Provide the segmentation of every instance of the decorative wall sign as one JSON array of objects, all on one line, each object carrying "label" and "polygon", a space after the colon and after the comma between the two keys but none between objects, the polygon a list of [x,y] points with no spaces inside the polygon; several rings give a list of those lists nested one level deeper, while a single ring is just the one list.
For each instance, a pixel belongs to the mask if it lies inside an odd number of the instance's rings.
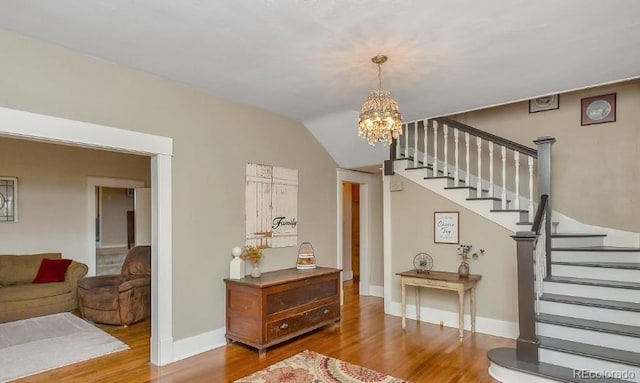
[{"label": "decorative wall sign", "polygon": [[581,126],[611,122],[616,122],[616,93],[606,95],[584,98],[581,101]]},{"label": "decorative wall sign", "polygon": [[18,192],[18,182],[16,177],[0,177],[0,222],[18,222],[18,206],[17,202]]},{"label": "decorative wall sign", "polygon": [[529,100],[529,113],[534,113],[544,111],[559,109],[559,94],[554,95],[550,95],[537,98]]},{"label": "decorative wall sign", "polygon": [[459,212],[434,212],[434,243],[438,243],[459,244]]},{"label": "decorative wall sign", "polygon": [[273,166],[248,163],[246,167],[246,197],[245,201],[246,217],[246,245],[268,247],[280,247],[297,246],[297,225],[298,221],[297,210],[298,176],[298,170],[277,167]]}]

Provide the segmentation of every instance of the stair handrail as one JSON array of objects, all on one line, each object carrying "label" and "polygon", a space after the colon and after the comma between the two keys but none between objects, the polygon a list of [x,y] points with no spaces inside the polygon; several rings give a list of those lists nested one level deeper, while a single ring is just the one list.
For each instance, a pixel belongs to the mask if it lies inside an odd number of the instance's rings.
[{"label": "stair handrail", "polygon": [[432,120],[434,120],[467,133],[473,136],[482,138],[483,139],[505,147],[514,151],[517,151],[533,158],[537,158],[539,152],[535,149],[521,144],[493,134],[473,127],[447,117],[439,117]]},{"label": "stair handrail", "polygon": [[533,222],[531,231],[537,235],[540,235],[543,221],[546,211],[546,207],[548,203],[549,195],[544,193],[540,198],[537,211]]}]

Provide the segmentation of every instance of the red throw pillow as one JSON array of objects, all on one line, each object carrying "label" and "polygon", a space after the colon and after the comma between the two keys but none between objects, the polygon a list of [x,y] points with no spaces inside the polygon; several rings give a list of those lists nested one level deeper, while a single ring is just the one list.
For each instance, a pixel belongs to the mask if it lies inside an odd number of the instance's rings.
[{"label": "red throw pillow", "polygon": [[68,259],[51,259],[43,258],[40,265],[38,272],[32,283],[40,283],[63,282],[65,279],[65,275],[66,271],[70,264],[71,264],[72,260]]}]

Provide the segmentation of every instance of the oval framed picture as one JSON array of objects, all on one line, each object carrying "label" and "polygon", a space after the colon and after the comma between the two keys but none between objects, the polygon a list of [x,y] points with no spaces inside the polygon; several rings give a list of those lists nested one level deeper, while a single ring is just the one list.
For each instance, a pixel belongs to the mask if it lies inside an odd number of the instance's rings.
[{"label": "oval framed picture", "polygon": [[544,96],[529,100],[529,113],[533,113],[551,110],[559,109],[559,93],[554,95],[550,95]]},{"label": "oval framed picture", "polygon": [[581,99],[581,126],[605,123],[616,121],[616,93],[614,93],[605,95],[585,98]]}]

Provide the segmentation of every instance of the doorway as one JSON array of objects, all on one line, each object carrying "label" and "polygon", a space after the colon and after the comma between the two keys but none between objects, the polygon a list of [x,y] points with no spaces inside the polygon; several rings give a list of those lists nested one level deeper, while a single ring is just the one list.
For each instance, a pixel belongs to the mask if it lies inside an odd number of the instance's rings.
[{"label": "doorway", "polygon": [[[0,107],[0,135],[13,138],[18,138],[100,149],[141,154],[151,156],[151,185],[153,189],[152,202],[152,279],[151,362],[156,365],[164,365],[173,361],[172,300],[172,229],[171,208],[172,204],[171,191],[172,182],[171,171],[173,148],[173,142],[171,138],[88,123],[6,108]],[[90,234],[96,231],[91,229],[95,223],[95,216],[90,216],[86,225],[89,255],[95,248],[95,238]],[[95,199],[95,189],[88,188],[91,200]],[[89,203],[90,208],[96,205]]]},{"label": "doorway", "polygon": [[357,290],[360,282],[360,188],[360,184],[348,182],[343,182],[343,209],[342,213],[343,231],[343,276],[342,278],[343,282],[351,280]]}]

